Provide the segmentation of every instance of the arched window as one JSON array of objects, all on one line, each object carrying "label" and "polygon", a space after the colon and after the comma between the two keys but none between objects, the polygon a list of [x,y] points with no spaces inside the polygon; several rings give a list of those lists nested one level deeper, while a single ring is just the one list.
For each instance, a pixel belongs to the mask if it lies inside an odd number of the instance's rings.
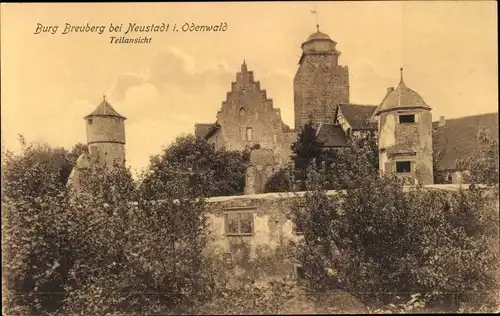
[{"label": "arched window", "polygon": [[245,114],[246,116],[245,109],[243,108],[244,107],[240,108],[239,113],[239,120],[242,121],[245,119]]}]

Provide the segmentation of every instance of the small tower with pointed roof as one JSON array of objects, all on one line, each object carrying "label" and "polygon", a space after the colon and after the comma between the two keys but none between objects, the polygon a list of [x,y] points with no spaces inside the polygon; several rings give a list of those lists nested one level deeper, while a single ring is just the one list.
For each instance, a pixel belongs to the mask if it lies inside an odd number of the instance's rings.
[{"label": "small tower with pointed roof", "polygon": [[125,122],[126,118],[119,114],[110,104],[104,96],[102,101],[93,112],[85,116],[86,126],[87,141],[89,149],[89,157],[92,163],[96,162],[110,166],[116,163],[124,164],[125,160]]},{"label": "small tower with pointed roof", "polygon": [[403,68],[400,68],[401,74],[400,81],[397,87],[388,89],[386,95],[374,113],[375,117],[378,121],[380,169],[382,173],[395,173],[400,177],[406,178],[408,184],[433,184],[432,131],[432,116],[431,109],[419,94],[407,86],[403,78]]},{"label": "small tower with pointed roof", "polygon": [[299,62],[299,66],[294,79],[294,104],[295,126],[296,130],[300,129],[311,119],[316,126],[322,123],[333,123],[335,119],[336,107],[341,103],[349,103],[349,76],[347,67],[339,65],[338,59],[341,54],[336,48],[336,42],[331,39],[328,35],[319,31],[319,25],[316,25],[316,32],[310,35],[305,42],[301,45],[302,53]]}]

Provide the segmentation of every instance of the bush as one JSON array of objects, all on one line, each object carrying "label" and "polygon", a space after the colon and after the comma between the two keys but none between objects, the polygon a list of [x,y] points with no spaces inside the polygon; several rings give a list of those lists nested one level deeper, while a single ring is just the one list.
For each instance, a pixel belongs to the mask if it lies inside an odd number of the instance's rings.
[{"label": "bush", "polygon": [[215,151],[209,143],[193,136],[180,137],[160,155],[152,157],[148,168],[141,178],[139,189],[140,196],[145,199],[155,199],[178,198],[182,196],[200,197],[242,194],[244,189],[246,168],[249,160],[249,152],[226,151],[225,149]]},{"label": "bush", "polygon": [[[302,228],[304,239],[300,247],[301,254],[299,258],[306,270],[306,275],[314,291],[339,288],[354,294],[368,304],[388,304],[395,301],[398,295],[410,301],[409,293],[435,293],[434,298],[451,300],[452,296],[445,293],[455,293],[456,306],[449,306],[451,301],[440,306],[457,308],[458,304],[463,304],[471,301],[470,293],[477,293],[473,299],[479,306],[490,299],[486,294],[499,285],[494,273],[498,270],[498,243],[494,236],[498,236],[498,196],[472,185],[470,189],[456,192],[430,191],[419,188],[405,193],[399,180],[391,177],[366,176],[353,182],[351,188],[334,196],[326,196],[321,190],[307,193],[304,202],[294,208],[294,218]],[[330,269],[334,274],[325,273]]]},{"label": "bush", "polygon": [[[181,307],[208,297],[213,288],[213,281],[210,275],[204,272],[210,270],[210,263],[202,255],[207,235],[204,200],[188,197],[158,201],[141,200],[132,204],[130,200],[136,196],[136,190],[129,171],[120,165],[109,168],[98,166],[91,172],[83,172],[81,179],[86,194],[74,194],[59,179],[60,165],[50,158],[53,148],[46,147],[27,150],[19,156],[10,156],[5,164],[3,188],[7,194],[2,195],[4,268],[4,309],[8,315],[78,315],[147,313],[171,313]],[[170,182],[170,188],[175,188],[177,184]]]},{"label": "bush", "polygon": [[[292,207],[292,219],[302,228],[304,239],[299,245],[299,259],[305,270],[308,283],[312,291],[317,293],[334,289],[340,289],[351,293],[373,308],[388,308],[388,304],[393,304],[396,309],[404,310],[411,305],[427,303],[428,308],[459,310],[460,305],[464,308],[493,308],[497,306],[492,297],[493,289],[498,288],[499,282],[497,277],[499,253],[497,236],[499,232],[498,191],[493,188],[485,189],[473,183],[469,188],[454,192],[438,190],[427,190],[418,186],[406,193],[401,180],[391,175],[379,175],[374,168],[374,162],[364,147],[354,144],[339,154],[344,157],[337,165],[344,173],[337,173],[337,181],[345,191],[338,191],[336,195],[327,196],[324,190],[331,182],[330,170],[310,167],[307,182],[311,192],[307,192],[303,200]],[[475,179],[480,179],[478,169],[490,172],[492,163],[477,164],[483,168],[476,168]],[[421,294],[420,299],[412,301],[411,294]],[[493,161],[487,158],[478,161]]]}]

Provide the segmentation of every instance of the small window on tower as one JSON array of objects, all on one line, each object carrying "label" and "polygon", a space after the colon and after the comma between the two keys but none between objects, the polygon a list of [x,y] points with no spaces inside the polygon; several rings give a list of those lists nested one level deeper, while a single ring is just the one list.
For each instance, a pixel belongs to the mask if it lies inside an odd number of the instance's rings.
[{"label": "small window on tower", "polygon": [[92,124],[92,120],[90,117],[88,120],[88,124],[91,125]]},{"label": "small window on tower", "polygon": [[396,164],[396,172],[399,173],[407,173],[411,172],[411,162],[409,161],[397,161]]},{"label": "small window on tower", "polygon": [[409,115],[400,115],[399,118],[399,122],[402,123],[415,123],[415,115],[413,114]]}]

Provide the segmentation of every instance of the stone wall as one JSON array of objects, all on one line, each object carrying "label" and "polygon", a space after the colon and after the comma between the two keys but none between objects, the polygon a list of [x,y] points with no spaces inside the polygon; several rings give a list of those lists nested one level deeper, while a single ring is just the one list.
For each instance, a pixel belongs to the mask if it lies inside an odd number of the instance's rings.
[{"label": "stone wall", "polygon": [[110,116],[94,116],[86,119],[87,142],[89,147],[89,155],[93,158],[98,158],[97,162],[104,163],[108,166],[112,166],[114,162],[125,163],[125,124],[123,119],[121,118]]},{"label": "stone wall", "polygon": [[124,120],[120,118],[111,116],[94,116],[86,119],[86,124],[87,142],[90,144],[96,142],[114,142],[125,143],[125,127]]},{"label": "stone wall", "polygon": [[267,182],[277,170],[279,167],[277,166],[274,151],[270,149],[258,149],[256,150],[252,150],[250,154],[250,158],[249,167],[247,168],[245,185],[244,192],[246,194],[253,194],[260,193],[264,192],[265,185]]},{"label": "stone wall", "polygon": [[281,135],[284,131],[285,127],[281,118],[281,114],[279,109],[273,107],[273,100],[267,97],[267,92],[260,87],[260,83],[254,80],[254,75],[252,71],[248,71],[246,64],[242,64],[241,71],[236,74],[236,81],[231,83],[231,91],[227,93],[226,99],[222,104],[221,110],[217,114],[217,123],[221,126],[217,133],[212,137],[215,140],[216,148],[224,147],[230,150],[243,150],[246,148],[251,148],[258,144],[262,148],[274,150],[281,147]]},{"label": "stone wall", "polygon": [[[411,161],[411,172],[404,174],[398,174],[398,176],[409,178],[411,182],[416,182],[424,184],[433,184],[432,135],[432,116],[430,111],[422,109],[413,109],[409,110],[401,110],[381,114],[379,120],[380,171],[385,172],[396,172],[396,161]],[[415,123],[399,123],[398,115],[415,114]]]},{"label": "stone wall", "polygon": [[[296,276],[297,263],[294,258],[295,244],[301,240],[302,236],[294,231],[294,225],[291,219],[290,212],[292,203],[304,197],[304,191],[295,193],[271,193],[224,197],[216,197],[207,199],[208,209],[212,239],[207,248],[207,253],[220,258],[224,263],[227,270],[232,271],[238,276],[244,277],[246,276],[266,279],[287,276]],[[447,184],[443,185],[428,185],[424,187],[430,190],[457,190],[461,187],[466,189],[467,185]],[[336,195],[338,191],[328,191],[326,195]],[[231,225],[236,220],[240,224]],[[405,190],[411,190],[413,187],[406,187]]]},{"label": "stone wall", "polygon": [[[213,239],[208,251],[223,260],[227,270],[232,270],[237,276],[244,277],[269,278],[291,276],[295,274],[295,263],[293,259],[293,248],[295,244],[301,237],[293,232],[293,226],[291,220],[287,217],[291,202],[294,198],[292,194],[285,195],[271,194],[259,194],[257,195],[248,195],[237,197],[225,197],[213,198],[209,200],[210,224]],[[235,229],[228,228],[233,219],[241,218],[240,226]],[[243,225],[246,219],[251,225]]]},{"label": "stone wall", "polygon": [[341,66],[337,65],[337,55],[329,53],[323,53],[321,54],[310,54],[304,55],[294,79],[294,99],[295,121],[295,129],[297,130],[308,122],[310,116],[315,124],[324,123],[334,123],[336,108],[339,103],[349,103],[349,74],[347,66]]}]

